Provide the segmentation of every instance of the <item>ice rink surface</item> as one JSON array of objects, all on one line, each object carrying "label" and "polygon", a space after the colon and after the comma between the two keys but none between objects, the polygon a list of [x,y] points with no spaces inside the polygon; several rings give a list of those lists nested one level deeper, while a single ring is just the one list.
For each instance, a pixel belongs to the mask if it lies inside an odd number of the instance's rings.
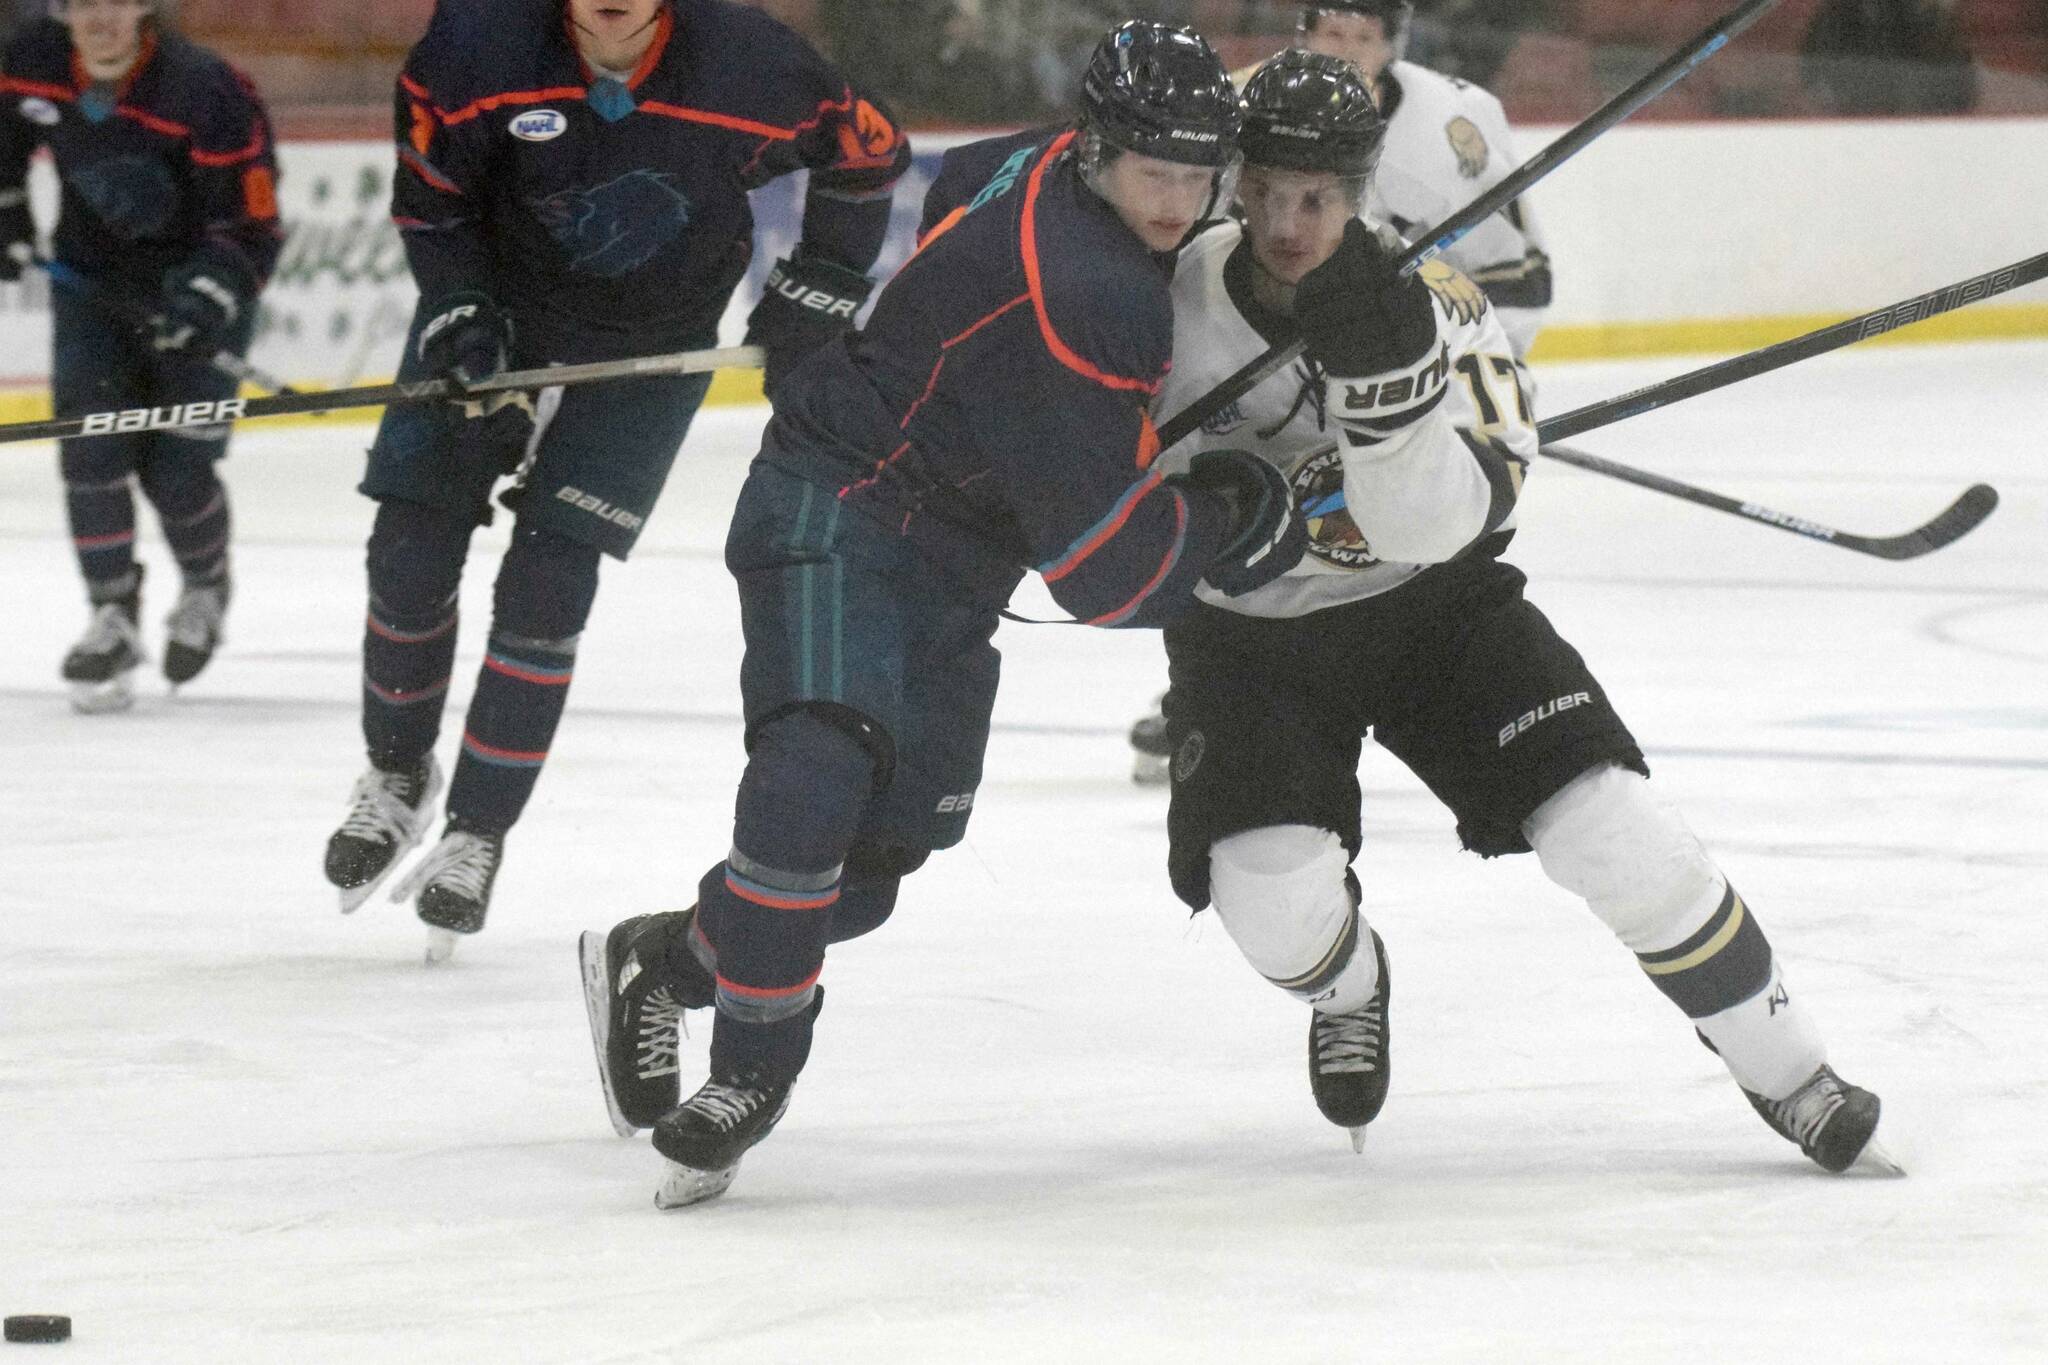
[{"label": "ice rink surface", "polygon": [[[1209,915],[1191,922],[1165,885],[1163,795],[1128,783],[1124,731],[1161,683],[1154,638],[1005,625],[1006,690],[970,837],[913,878],[888,928],[833,952],[818,1046],[786,1120],[717,1204],[658,1215],[652,1149],[611,1135],[598,1094],[572,957],[576,931],[686,901],[727,842],[738,767],[736,604],[717,549],[762,413],[706,413],[635,561],[609,565],[554,758],[510,847],[487,931],[434,971],[410,911],[379,901],[343,920],[319,874],[320,852],[362,763],[356,720],[367,503],[352,493],[366,427],[248,430],[229,464],[239,536],[230,647],[175,700],[152,671],[130,715],[72,715],[55,670],[85,620],[47,447],[0,452],[0,1311],[72,1314],[66,1361],[1742,1360],[2039,1360],[2048,1326],[2048,994],[2048,478],[2041,426],[2048,344],[1850,352],[1584,437],[1582,447],[1867,534],[1906,530],[1981,478],[2005,498],[1983,529],[1925,560],[1885,564],[1544,461],[1532,474],[1515,552],[1539,601],[1594,664],[1672,795],[1758,912],[1849,1078],[1879,1091],[1906,1181],[1826,1178],[1771,1133],[1605,929],[1525,858],[1486,863],[1459,852],[1448,815],[1384,753],[1368,750],[1364,893],[1397,979],[1393,1095],[1360,1157],[1306,1094],[1302,1010],[1256,979]],[[1550,412],[1690,367],[1673,361],[1551,370],[1541,393]],[[444,762],[477,661],[502,524],[478,538]],[[146,625],[157,650],[174,570],[148,521]],[[684,1046],[686,1084],[700,1077],[708,1018]]]}]

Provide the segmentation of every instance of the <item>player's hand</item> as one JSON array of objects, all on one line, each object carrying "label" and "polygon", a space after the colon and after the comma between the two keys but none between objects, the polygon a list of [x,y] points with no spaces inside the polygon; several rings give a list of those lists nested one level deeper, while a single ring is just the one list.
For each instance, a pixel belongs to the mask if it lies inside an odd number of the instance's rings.
[{"label": "player's hand", "polygon": [[20,279],[26,265],[34,258],[35,226],[27,204],[25,191],[17,190],[0,192],[0,282],[13,283]]},{"label": "player's hand", "polygon": [[[439,300],[421,329],[415,352],[422,368],[431,377],[444,379],[465,391],[504,372],[509,364],[513,332],[512,321],[481,291],[462,291]],[[531,395],[520,390],[503,390],[467,399],[452,400],[468,419],[488,418],[507,408],[520,408],[530,425],[534,411]]]},{"label": "player's hand", "polygon": [[187,351],[205,358],[216,354],[232,342],[259,288],[253,272],[237,251],[220,249],[205,251],[166,272],[160,302],[151,323],[151,345],[159,352]]},{"label": "player's hand", "polygon": [[763,346],[767,351],[765,385],[771,399],[785,378],[802,359],[853,325],[855,315],[872,291],[875,282],[864,275],[825,259],[799,256],[778,261],[770,273],[763,295],[751,314],[743,344]]},{"label": "player's hand", "polygon": [[1398,254],[1358,219],[1346,224],[1343,240],[1331,257],[1303,278],[1295,293],[1295,315],[1312,357],[1334,376],[1360,378],[1408,369],[1425,361],[1438,344],[1438,321],[1432,293],[1418,274],[1402,278],[1395,271]]},{"label": "player's hand", "polygon": [[1238,596],[1270,583],[1297,565],[1307,548],[1307,532],[1286,476],[1264,459],[1239,449],[1205,451],[1193,457],[1189,469],[1176,480],[1200,492],[1222,498],[1233,514],[1233,537],[1205,572],[1205,580],[1225,595]]}]

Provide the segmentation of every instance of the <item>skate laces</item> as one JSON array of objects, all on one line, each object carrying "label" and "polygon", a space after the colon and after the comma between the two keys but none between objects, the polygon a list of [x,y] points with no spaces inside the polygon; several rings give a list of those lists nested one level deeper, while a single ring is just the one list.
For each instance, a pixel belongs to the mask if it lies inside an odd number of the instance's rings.
[{"label": "skate laces", "polygon": [[350,808],[340,831],[341,835],[375,842],[394,843],[407,834],[416,811],[412,800],[406,799],[409,791],[415,799],[425,783],[412,775],[373,769],[359,778],[351,795]]},{"label": "skate laces", "polygon": [[678,1073],[679,1030],[683,1007],[668,986],[662,985],[652,991],[640,1007],[639,1050],[636,1066],[640,1080]]},{"label": "skate laces", "polygon": [[707,1118],[721,1131],[729,1131],[749,1117],[765,1103],[768,1093],[760,1088],[728,1085],[714,1080],[708,1082],[691,1099],[685,1107]]},{"label": "skate laces", "polygon": [[1823,1066],[1809,1081],[1783,1100],[1766,1102],[1782,1129],[1803,1147],[1811,1147],[1828,1120],[1846,1101],[1845,1088],[1829,1067]]},{"label": "skate laces", "polygon": [[1316,1057],[1318,1069],[1325,1073],[1367,1072],[1377,1069],[1383,1033],[1382,1005],[1378,996],[1358,1010],[1343,1014],[1316,1013]]},{"label": "skate laces", "polygon": [[94,607],[86,633],[74,647],[73,652],[85,654],[107,654],[124,645],[139,651],[139,633],[122,602],[103,602]]},{"label": "skate laces", "polygon": [[395,901],[406,901],[430,884],[453,890],[473,901],[482,901],[499,853],[499,841],[494,837],[464,832],[449,832],[430,852],[419,866],[393,894]]},{"label": "skate laces", "polygon": [[219,584],[185,587],[166,619],[168,634],[172,642],[194,649],[205,649],[213,642],[224,619],[225,591]]}]

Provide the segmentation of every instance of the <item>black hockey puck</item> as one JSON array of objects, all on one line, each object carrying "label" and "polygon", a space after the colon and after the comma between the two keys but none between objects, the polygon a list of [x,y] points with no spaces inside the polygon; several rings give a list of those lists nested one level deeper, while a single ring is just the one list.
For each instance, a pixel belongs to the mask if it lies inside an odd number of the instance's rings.
[{"label": "black hockey puck", "polygon": [[7,1342],[30,1343],[55,1343],[69,1340],[72,1330],[72,1321],[67,1315],[11,1315],[4,1319],[4,1337]]}]

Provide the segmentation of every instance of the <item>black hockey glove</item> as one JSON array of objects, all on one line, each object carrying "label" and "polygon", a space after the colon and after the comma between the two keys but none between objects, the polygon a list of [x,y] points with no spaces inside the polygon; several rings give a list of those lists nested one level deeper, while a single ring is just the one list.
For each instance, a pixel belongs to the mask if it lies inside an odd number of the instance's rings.
[{"label": "black hockey glove", "polygon": [[[447,380],[465,390],[504,372],[508,368],[513,334],[512,321],[481,291],[462,291],[437,300],[415,346],[417,358],[428,376]],[[468,419],[489,419],[506,409],[518,409],[520,415],[505,419],[508,424],[521,423],[530,431],[534,413],[532,396],[524,391],[504,390],[472,399],[451,399]]]},{"label": "black hockey glove", "polygon": [[25,189],[0,191],[0,282],[11,283],[20,280],[25,266],[33,256],[35,241],[35,225],[29,209]]},{"label": "black hockey glove", "polygon": [[1230,449],[1201,452],[1193,458],[1190,468],[1178,481],[1198,490],[1223,497],[1234,516],[1232,539],[1204,573],[1207,583],[1228,596],[1243,595],[1280,577],[1299,562],[1307,548],[1307,533],[1286,476],[1264,459],[1245,451]]},{"label": "black hockey glove", "polygon": [[202,358],[214,356],[233,341],[260,287],[247,261],[233,249],[208,249],[164,273],[161,299],[151,320],[151,345],[159,352],[185,351]]},{"label": "black hockey glove", "polygon": [[1423,361],[1438,342],[1438,323],[1432,293],[1417,273],[1401,279],[1394,270],[1398,254],[1355,217],[1347,224],[1337,252],[1301,280],[1295,295],[1295,315],[1311,356],[1335,377],[1366,377],[1409,368]]},{"label": "black hockey glove", "polygon": [[771,270],[762,296],[750,316],[743,344],[763,346],[767,351],[765,385],[771,399],[786,376],[808,355],[853,325],[855,315],[874,288],[874,281],[848,268],[821,258],[798,257],[780,259]]}]

